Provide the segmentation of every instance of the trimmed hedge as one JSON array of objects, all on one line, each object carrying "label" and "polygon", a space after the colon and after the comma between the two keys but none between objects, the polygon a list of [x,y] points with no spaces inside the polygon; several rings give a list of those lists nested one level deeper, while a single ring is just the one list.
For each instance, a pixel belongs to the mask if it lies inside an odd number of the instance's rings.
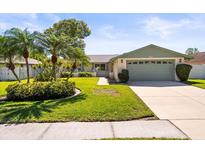
[{"label": "trimmed hedge", "polygon": [[[60,75],[61,78],[68,78],[74,76],[69,73],[71,72],[61,72]],[[70,77],[70,75],[71,75],[71,76]]]},{"label": "trimmed hedge", "polygon": [[176,67],[176,73],[178,77],[180,80],[181,81],[187,81],[189,77],[190,72],[192,68],[192,66],[188,64],[178,64]]},{"label": "trimmed hedge", "polygon": [[40,100],[55,99],[62,98],[74,95],[75,93],[75,85],[73,82],[65,81],[57,81],[53,82],[41,82],[25,83],[19,83],[11,85],[10,85],[6,88],[7,94],[7,99],[10,100],[16,101],[35,100]]},{"label": "trimmed hedge", "polygon": [[78,75],[80,77],[92,77],[92,73],[90,72],[79,72]]},{"label": "trimmed hedge", "polygon": [[43,70],[42,72],[38,74],[34,77],[34,81],[38,81],[42,82],[53,81],[54,79],[52,76],[52,70],[48,69]]},{"label": "trimmed hedge", "polygon": [[120,73],[118,73],[118,77],[120,81],[121,82],[126,83],[129,79],[129,73],[127,69],[122,69],[122,72]]}]

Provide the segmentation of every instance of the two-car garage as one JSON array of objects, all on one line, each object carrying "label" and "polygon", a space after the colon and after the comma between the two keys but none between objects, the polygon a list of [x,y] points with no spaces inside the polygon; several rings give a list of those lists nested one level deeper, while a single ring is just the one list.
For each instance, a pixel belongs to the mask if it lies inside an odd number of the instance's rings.
[{"label": "two-car garage", "polygon": [[145,81],[164,81],[175,80],[175,67],[174,60],[130,60],[128,61],[127,62],[127,68],[129,72],[129,79],[132,81]]}]

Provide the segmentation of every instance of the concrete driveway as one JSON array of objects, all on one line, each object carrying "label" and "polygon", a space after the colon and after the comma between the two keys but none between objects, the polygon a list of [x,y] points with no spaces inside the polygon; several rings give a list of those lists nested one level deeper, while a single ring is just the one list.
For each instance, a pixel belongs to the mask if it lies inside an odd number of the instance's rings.
[{"label": "concrete driveway", "polygon": [[160,119],[166,119],[173,123],[177,127],[180,129],[192,139],[205,139],[205,90],[178,82],[166,81],[142,81],[138,82],[129,82],[130,87],[149,107]]}]

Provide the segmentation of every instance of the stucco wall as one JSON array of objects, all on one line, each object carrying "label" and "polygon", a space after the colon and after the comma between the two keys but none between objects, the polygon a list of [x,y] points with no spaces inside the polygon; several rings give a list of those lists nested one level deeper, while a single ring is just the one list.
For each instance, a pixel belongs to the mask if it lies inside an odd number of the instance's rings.
[{"label": "stucco wall", "polygon": [[[113,71],[114,77],[117,82],[119,82],[118,75],[118,73],[122,71],[122,69],[126,69],[127,68],[126,64],[127,66],[127,60],[163,60],[161,59],[166,60],[166,59],[169,60],[175,60],[175,67],[176,69],[176,65],[180,63],[182,63],[184,62],[184,58],[182,57],[174,57],[172,58],[119,58],[114,61],[113,66]],[[178,81],[180,80],[178,78],[175,71],[175,80]],[[181,62],[180,61],[181,59]]]},{"label": "stucco wall", "polygon": [[201,65],[192,65],[192,69],[190,73],[189,78],[198,79],[205,79],[205,64]]}]

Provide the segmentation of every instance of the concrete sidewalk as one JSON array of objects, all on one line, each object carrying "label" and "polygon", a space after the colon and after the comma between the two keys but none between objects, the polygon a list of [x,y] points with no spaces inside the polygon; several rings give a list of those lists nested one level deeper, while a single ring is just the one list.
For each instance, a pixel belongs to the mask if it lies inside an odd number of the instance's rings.
[{"label": "concrete sidewalk", "polygon": [[14,125],[16,124],[8,125],[0,125],[0,139],[4,139],[6,140],[13,139],[17,140],[18,139],[30,140],[31,139],[45,139],[43,140],[51,139],[55,140],[56,139],[64,140],[75,139],[90,139],[113,138],[135,138],[133,137],[139,138],[143,137],[144,138],[153,138],[151,137],[159,138],[163,137],[164,138],[186,138],[188,137],[184,134],[171,123],[166,120],[149,120],[145,121],[141,120],[133,120],[135,121],[113,122],[76,122],[54,123],[32,123],[22,124]]}]

